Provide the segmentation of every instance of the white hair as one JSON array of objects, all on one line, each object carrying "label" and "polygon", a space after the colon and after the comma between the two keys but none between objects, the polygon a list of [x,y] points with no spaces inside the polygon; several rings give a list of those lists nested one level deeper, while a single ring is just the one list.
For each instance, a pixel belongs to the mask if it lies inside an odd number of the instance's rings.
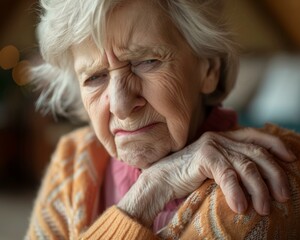
[{"label": "white hair", "polygon": [[[32,69],[33,83],[39,87],[42,91],[37,103],[37,107],[45,112],[51,112],[68,117],[83,120],[88,120],[87,116],[82,103],[80,94],[79,85],[73,66],[73,61],[70,49],[72,45],[77,44],[91,36],[99,48],[103,49],[103,43],[107,13],[115,7],[118,3],[128,0],[40,0],[41,12],[41,17],[37,32],[40,49],[44,61],[41,65],[37,66]],[[148,0],[156,2],[162,7],[194,51],[196,55],[202,58],[211,58],[220,57],[221,61],[221,75],[218,86],[215,92],[206,96],[206,105],[213,105],[219,104],[227,95],[233,87],[236,79],[236,74],[238,66],[238,60],[235,43],[232,39],[231,32],[229,32],[224,21],[220,17],[222,7],[219,0]]]}]

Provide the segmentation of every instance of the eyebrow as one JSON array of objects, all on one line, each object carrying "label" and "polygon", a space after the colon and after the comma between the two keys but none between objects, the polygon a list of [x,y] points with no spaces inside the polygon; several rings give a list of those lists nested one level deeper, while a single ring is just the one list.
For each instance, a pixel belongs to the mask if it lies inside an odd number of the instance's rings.
[{"label": "eyebrow", "polygon": [[161,58],[165,56],[170,54],[171,50],[170,47],[166,46],[155,46],[150,48],[148,47],[141,46],[135,45],[136,46],[131,46],[129,49],[125,48],[118,50],[121,52],[118,57],[119,60],[122,61],[131,60],[135,60],[147,57],[147,56],[151,56]]},{"label": "eyebrow", "polygon": [[[136,45],[134,46],[129,47],[131,48],[121,48],[117,50],[118,54],[117,53],[119,61],[139,60],[147,57],[162,58],[166,58],[171,55],[172,49],[170,46],[161,46],[147,47]],[[87,75],[94,73],[96,68],[97,68],[97,72],[100,72],[106,69],[109,71],[112,69],[105,67],[105,64],[100,60],[91,60],[91,59],[88,61],[84,61],[84,63],[78,65],[80,65],[80,66],[76,72],[77,72],[80,77],[84,74]]]},{"label": "eyebrow", "polygon": [[83,74],[88,75],[89,75],[94,72],[96,68],[100,70],[98,71],[102,71],[104,69],[103,64],[99,63],[101,62],[97,60],[87,60],[89,61],[84,61],[84,62],[79,64],[80,67],[79,67],[77,71],[76,71],[79,77],[81,77]]}]

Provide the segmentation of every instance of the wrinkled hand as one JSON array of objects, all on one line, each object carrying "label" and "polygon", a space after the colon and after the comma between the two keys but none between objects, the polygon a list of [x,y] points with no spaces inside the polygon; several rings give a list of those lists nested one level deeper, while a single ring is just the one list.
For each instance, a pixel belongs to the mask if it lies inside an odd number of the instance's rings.
[{"label": "wrinkled hand", "polygon": [[287,177],[283,170],[276,161],[278,159],[289,162],[295,160],[295,156],[289,152],[282,142],[277,137],[249,128],[245,128],[237,131],[217,133],[209,132],[204,134],[195,142],[182,150],[167,157],[159,161],[144,171],[136,183],[125,196],[120,203],[119,207],[131,215],[139,219],[146,225],[150,226],[157,213],[162,210],[165,204],[172,199],[184,197],[195,190],[208,178],[214,179],[222,190],[229,206],[232,210],[238,213],[244,212],[247,208],[247,193],[251,196],[254,208],[259,214],[264,215],[268,214],[270,210],[270,196],[280,202],[286,201],[290,195]]}]

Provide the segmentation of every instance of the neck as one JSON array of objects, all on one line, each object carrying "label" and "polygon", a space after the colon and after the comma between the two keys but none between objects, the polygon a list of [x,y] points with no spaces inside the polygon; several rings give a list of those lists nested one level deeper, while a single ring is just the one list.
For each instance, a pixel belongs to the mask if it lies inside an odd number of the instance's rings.
[{"label": "neck", "polygon": [[189,130],[189,137],[187,142],[187,146],[188,145],[197,140],[202,134],[201,128],[211,109],[210,107],[207,107],[202,104],[200,106],[200,111],[199,108],[199,104],[197,110],[194,110],[195,115],[193,117],[190,126],[191,126]]}]

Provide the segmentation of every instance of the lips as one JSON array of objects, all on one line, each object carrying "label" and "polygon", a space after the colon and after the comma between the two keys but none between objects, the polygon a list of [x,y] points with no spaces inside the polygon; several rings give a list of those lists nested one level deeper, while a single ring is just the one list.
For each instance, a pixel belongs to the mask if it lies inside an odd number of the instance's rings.
[{"label": "lips", "polygon": [[126,135],[130,135],[142,133],[147,131],[151,129],[160,123],[157,122],[156,123],[152,123],[144,126],[140,128],[134,130],[120,129],[115,129],[112,131],[113,135],[117,136]]}]

